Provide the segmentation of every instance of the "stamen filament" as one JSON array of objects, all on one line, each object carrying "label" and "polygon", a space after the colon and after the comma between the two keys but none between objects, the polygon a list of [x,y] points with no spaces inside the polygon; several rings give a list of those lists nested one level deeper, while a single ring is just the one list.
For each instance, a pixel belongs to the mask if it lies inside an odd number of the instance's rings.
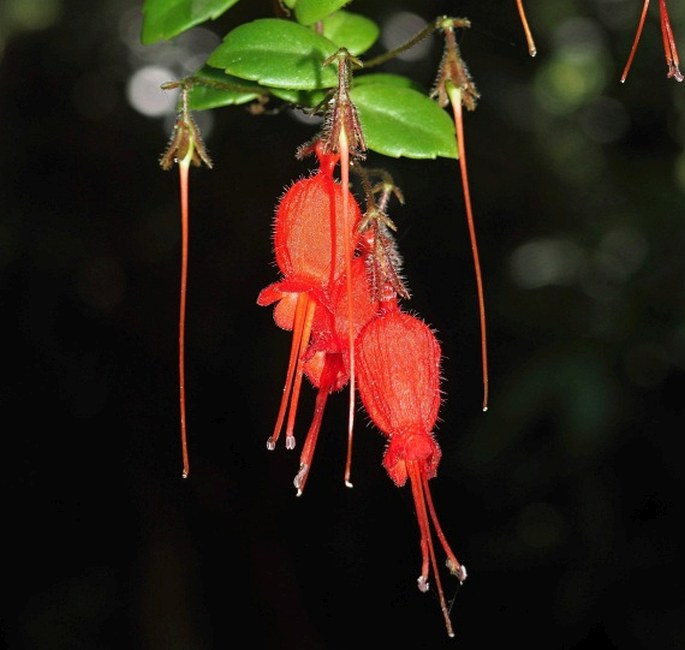
[{"label": "stamen filament", "polygon": [[443,591],[440,575],[438,570],[426,507],[425,493],[423,485],[423,479],[418,462],[414,460],[407,460],[406,463],[411,485],[421,537],[422,571],[419,581],[419,588],[423,591],[428,590],[427,578],[429,558],[432,567],[438,596],[442,613],[444,618],[448,636],[454,637],[454,633]]},{"label": "stamen filament", "polygon": [[456,556],[450,547],[440,525],[434,505],[428,483],[428,478],[423,475],[424,494],[430,515],[436,534],[447,557],[446,564],[453,575],[457,576],[462,584],[467,577],[466,568],[457,560]]},{"label": "stamen filament", "polygon": [[301,496],[311,467],[325,408],[337,371],[337,367],[332,356],[327,354],[325,359],[315,403],[314,415],[304,442],[300,458],[300,468],[293,482],[297,490],[297,497]]},{"label": "stamen filament", "polygon": [[294,318],[293,331],[288,367],[282,397],[276,422],[273,433],[267,440],[267,449],[274,450],[282,428],[289,402],[299,354],[308,305],[310,301],[309,296],[305,293],[300,293],[297,299]]},{"label": "stamen filament", "polygon": [[305,316],[303,321],[298,352],[297,367],[295,373],[286,429],[286,449],[290,450],[295,448],[295,444],[294,427],[301,386],[304,374],[304,357],[310,338],[316,304],[306,293],[299,294],[306,297],[306,309]]}]

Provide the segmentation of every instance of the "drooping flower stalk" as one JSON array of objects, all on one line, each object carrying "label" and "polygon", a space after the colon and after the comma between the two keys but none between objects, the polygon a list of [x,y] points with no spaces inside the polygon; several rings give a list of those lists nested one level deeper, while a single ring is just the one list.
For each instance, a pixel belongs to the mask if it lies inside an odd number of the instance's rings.
[{"label": "drooping flower stalk", "polygon": [[163,89],[180,88],[180,101],[173,132],[168,145],[160,160],[160,166],[165,170],[171,169],[176,162],[179,167],[182,241],[180,293],[178,353],[180,417],[182,456],[183,467],[182,474],[183,478],[187,478],[190,470],[187,443],[186,403],[185,382],[185,332],[188,256],[189,224],[189,169],[191,165],[199,166],[203,163],[212,169],[213,164],[205,148],[199,129],[192,116],[189,106],[188,94],[192,85],[190,80],[186,79],[161,85]]},{"label": "drooping flower stalk", "polygon": [[487,412],[489,396],[488,360],[484,293],[478,248],[468,178],[466,149],[463,125],[462,106],[471,111],[475,110],[477,102],[480,96],[471,77],[470,73],[461,56],[454,32],[455,28],[470,27],[470,20],[463,18],[441,17],[436,22],[436,27],[442,31],[445,41],[444,49],[437,77],[431,96],[437,98],[439,104],[444,107],[451,105],[455,123],[459,163],[476,280],[481,334],[481,346],[483,389],[482,409]]},{"label": "drooping flower stalk", "polygon": [[530,57],[535,57],[537,53],[537,48],[527,19],[522,0],[516,0],[518,10],[521,23],[523,27]]}]

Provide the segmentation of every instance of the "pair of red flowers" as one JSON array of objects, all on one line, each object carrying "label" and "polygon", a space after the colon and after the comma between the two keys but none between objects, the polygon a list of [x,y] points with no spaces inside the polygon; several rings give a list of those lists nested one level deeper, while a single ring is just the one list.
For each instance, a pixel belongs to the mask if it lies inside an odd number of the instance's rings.
[{"label": "pair of red flowers", "polygon": [[421,319],[399,308],[396,277],[378,271],[388,267],[377,260],[381,230],[368,227],[368,214],[364,216],[354,196],[333,177],[340,155],[325,152],[322,142],[314,144],[319,170],[291,185],[278,202],[273,229],[274,254],[282,278],[261,291],[256,302],[263,306],[274,304],[274,320],[278,326],[293,333],[287,376],[275,428],[266,445],[273,450],[285,424],[286,449],[295,448],[294,424],[298,401],[304,377],[317,389],[314,413],[300,456],[300,466],[294,481],[298,496],[302,494],[310,469],[328,395],[350,384],[357,389],[367,415],[388,440],[382,464],[397,487],[410,481],[419,526],[422,566],[418,584],[422,592],[428,590],[428,576],[431,566],[449,636],[453,635],[437,566],[431,531],[431,524],[447,557],[447,568],[463,582],[467,573],[450,548],[439,524],[427,481],[435,476],[441,453],[433,433],[441,401],[440,380],[441,348],[432,330]]}]

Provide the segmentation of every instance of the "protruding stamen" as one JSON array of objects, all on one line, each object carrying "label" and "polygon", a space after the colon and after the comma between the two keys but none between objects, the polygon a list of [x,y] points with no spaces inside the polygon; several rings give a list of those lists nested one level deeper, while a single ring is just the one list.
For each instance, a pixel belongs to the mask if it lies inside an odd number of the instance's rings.
[{"label": "protruding stamen", "polygon": [[306,298],[306,311],[303,320],[298,353],[297,365],[294,376],[287,423],[286,426],[286,449],[290,450],[294,449],[295,445],[294,429],[295,419],[304,373],[304,356],[308,346],[310,339],[316,305],[316,302],[305,293],[300,295]]},{"label": "protruding stamen", "polygon": [[407,460],[406,462],[421,536],[422,568],[422,574],[418,581],[419,590],[428,589],[427,577],[429,569],[429,561],[435,578],[437,592],[448,636],[452,637],[454,634],[448,610],[443,591],[430,530],[430,526],[426,504],[431,502],[427,483],[428,479],[423,474],[416,460]]},{"label": "protruding stamen", "polygon": [[300,469],[294,480],[295,487],[299,490],[297,496],[302,494],[311,467],[316,446],[328,397],[337,375],[340,366],[338,361],[339,355],[326,354],[324,365],[319,381],[319,385],[315,402],[314,414],[302,448],[300,459]]},{"label": "protruding stamen", "polygon": [[293,430],[303,373],[303,363],[302,356],[309,342],[316,303],[309,296],[305,291],[298,295],[293,326],[293,335],[286,378],[276,423],[272,434],[267,441],[267,449],[273,450],[280,434],[289,407],[288,420],[286,430],[286,449],[292,449],[296,446]]},{"label": "protruding stamen", "polygon": [[458,575],[458,578],[461,584],[466,580],[467,576],[467,571],[465,566],[461,565]]},{"label": "protruding stamen", "polygon": [[309,303],[309,298],[306,293],[302,293],[298,296],[296,305],[293,326],[293,334],[285,383],[274,431],[267,441],[267,449],[273,450],[281,432],[290,400],[295,375],[297,367],[298,356],[301,345],[304,324]]},{"label": "protruding stamen", "polygon": [[467,574],[465,566],[458,561],[455,554],[450,547],[443,532],[432,500],[432,496],[428,484],[428,479],[424,477],[424,489],[423,491],[431,520],[437,536],[447,556],[446,564],[451,574],[456,576],[462,584],[466,580]]},{"label": "protruding stamen", "polygon": [[294,486],[297,490],[296,496],[301,496],[303,492],[304,485],[309,472],[310,465],[302,463],[298,472],[293,481]]},{"label": "protruding stamen", "polygon": [[460,582],[460,584],[463,584],[467,577],[467,573],[465,565],[460,564],[452,557],[448,557],[446,564],[451,574],[456,576]]}]

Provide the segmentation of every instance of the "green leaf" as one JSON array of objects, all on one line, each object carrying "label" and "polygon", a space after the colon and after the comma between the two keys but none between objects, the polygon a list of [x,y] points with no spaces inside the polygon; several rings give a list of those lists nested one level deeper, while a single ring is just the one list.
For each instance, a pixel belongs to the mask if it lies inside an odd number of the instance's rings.
[{"label": "green leaf", "polygon": [[351,0],[297,0],[294,7],[296,20],[303,25],[309,26],[323,19],[348,4]]},{"label": "green leaf", "polygon": [[263,85],[281,88],[309,90],[337,85],[337,70],[332,66],[323,67],[323,61],[339,49],[330,40],[295,22],[276,18],[262,18],[239,26],[227,34],[222,43],[210,56],[206,62],[211,66],[222,69],[228,74],[244,79],[255,81]]},{"label": "green leaf", "polygon": [[318,89],[309,91],[301,90],[284,89],[276,88],[266,88],[270,93],[282,100],[294,105],[305,108],[314,108],[320,105],[326,98],[327,94],[327,90]]},{"label": "green leaf", "polygon": [[265,90],[256,83],[233,77],[209,66],[205,66],[193,76],[194,82],[189,94],[189,105],[192,110],[204,110],[225,106],[242,104],[252,101],[265,94]]},{"label": "green leaf", "polygon": [[363,74],[359,73],[353,77],[353,86],[356,87],[366,84],[380,84],[393,85],[413,89],[424,94],[426,93],[425,88],[417,82],[406,76],[393,73],[367,73]]},{"label": "green leaf", "polygon": [[338,45],[347,49],[351,54],[356,56],[366,51],[375,43],[379,36],[380,30],[376,23],[364,16],[345,11],[338,11],[323,19],[323,35]]},{"label": "green leaf", "polygon": [[141,40],[144,45],[149,45],[162,40],[168,40],[193,27],[210,19],[215,19],[239,1],[237,0],[144,0],[142,9],[143,17]]},{"label": "green leaf", "polygon": [[367,83],[354,87],[350,92],[350,96],[357,108],[362,128],[368,148],[381,154],[397,158],[404,157],[419,159],[434,159],[438,157],[458,158],[454,123],[446,112],[427,96],[413,89],[391,84],[381,84]]}]

